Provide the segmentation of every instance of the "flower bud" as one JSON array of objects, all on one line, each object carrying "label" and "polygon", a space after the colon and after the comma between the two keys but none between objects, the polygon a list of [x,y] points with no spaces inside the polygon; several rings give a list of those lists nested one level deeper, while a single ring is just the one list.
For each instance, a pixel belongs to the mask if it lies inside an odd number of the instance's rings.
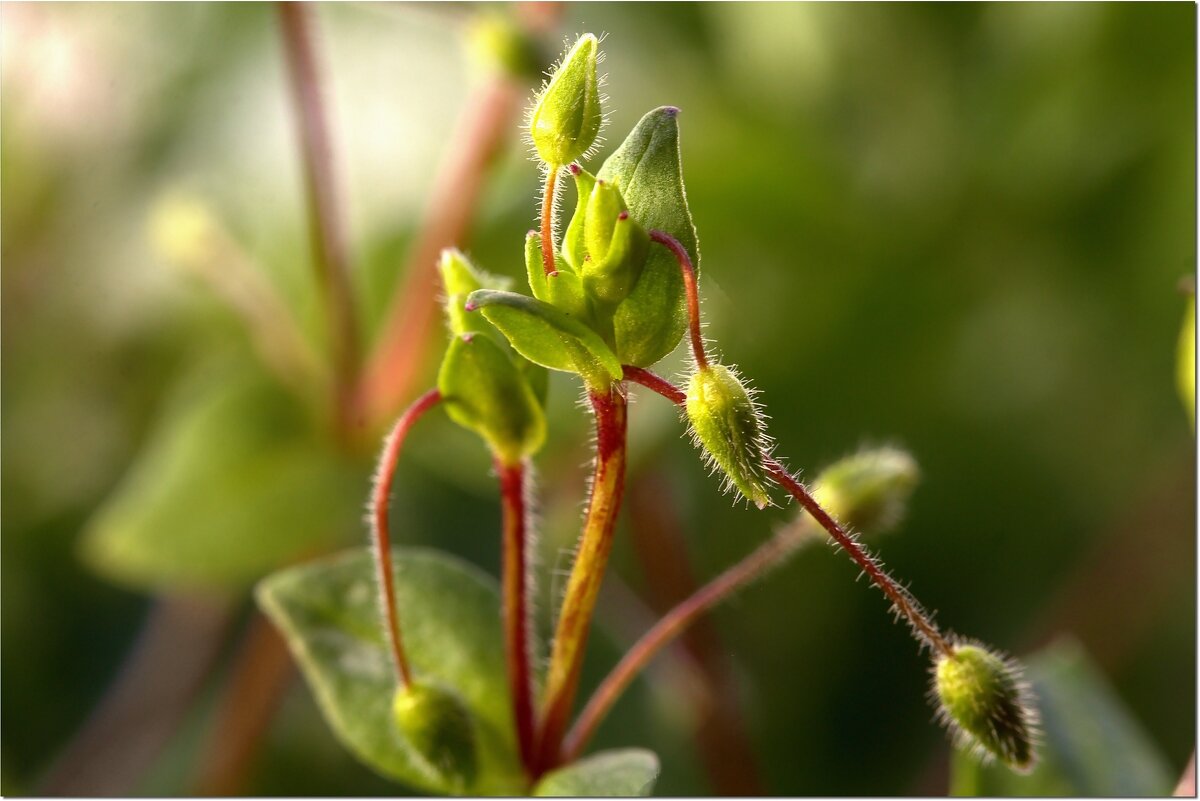
[{"label": "flower bud", "polygon": [[512,282],[506,277],[491,275],[473,266],[464,254],[452,247],[442,251],[439,268],[446,296],[445,309],[449,330],[456,336],[472,332],[492,333],[488,324],[477,315],[469,315],[463,309],[467,295],[479,288],[504,289]]},{"label": "flower bud", "polygon": [[825,469],[818,477],[813,490],[813,496],[832,516],[848,528],[873,533],[884,532],[898,524],[919,477],[918,465],[909,454],[899,449],[885,447],[862,451],[842,459]]},{"label": "flower bud", "polygon": [[537,99],[530,116],[530,134],[539,157],[553,168],[568,164],[584,155],[594,143],[602,123],[601,100],[598,87],[597,66],[599,52],[597,38],[590,33],[581,36],[564,58]]},{"label": "flower bud", "polygon": [[939,718],[954,734],[958,747],[971,750],[984,759],[993,757],[1017,771],[1028,772],[1036,762],[1035,742],[1037,717],[1019,664],[977,645],[957,644],[951,656],[939,653],[933,668],[933,693],[939,702]]},{"label": "flower bud", "polygon": [[761,414],[750,393],[733,371],[724,366],[713,364],[694,373],[689,382],[686,400],[686,410],[695,440],[707,453],[715,467],[723,471],[727,479],[727,486],[735,488],[761,509],[771,502],[768,491],[769,479],[765,463],[769,444]]},{"label": "flower bud", "polygon": [[433,771],[459,792],[465,792],[473,785],[477,772],[477,753],[474,727],[470,712],[453,693],[435,686],[411,684],[397,690],[393,702],[394,719],[402,735]]},{"label": "flower bud", "polygon": [[577,198],[575,210],[563,237],[562,256],[568,265],[576,271],[582,270],[586,251],[584,232],[587,206],[596,180],[595,176],[576,164],[570,164],[570,171],[574,179]]},{"label": "flower bud", "polygon": [[613,308],[628,296],[642,273],[649,245],[649,236],[630,216],[619,191],[611,184],[601,180],[595,183],[588,201],[584,237],[587,255],[582,268],[584,286],[589,295],[605,307]]}]

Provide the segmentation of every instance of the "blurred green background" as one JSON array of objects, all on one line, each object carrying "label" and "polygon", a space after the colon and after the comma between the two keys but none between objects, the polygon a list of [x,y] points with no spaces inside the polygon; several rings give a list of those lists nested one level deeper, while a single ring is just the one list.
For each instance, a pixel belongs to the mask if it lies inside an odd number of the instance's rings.
[{"label": "blurred green background", "polygon": [[[761,388],[780,454],[809,474],[863,443],[900,443],[924,471],[903,529],[876,544],[890,566],[949,628],[1024,656],[1063,634],[1079,642],[1174,779],[1194,749],[1196,696],[1195,439],[1174,387],[1174,352],[1185,303],[1176,283],[1196,266],[1196,10],[1193,4],[595,4],[566,5],[543,42],[552,55],[564,34],[607,31],[608,152],[648,108],[679,105],[688,197],[699,232],[708,335]],[[170,266],[147,232],[163,197],[182,192],[201,199],[287,303],[315,353],[325,353],[321,311],[310,264],[303,181],[275,8],[255,4],[15,5],[0,8],[3,391],[2,734],[0,770],[5,795],[104,786],[151,794],[196,793],[225,721],[220,712],[256,624],[245,586],[283,561],[365,540],[360,518],[374,446],[336,452],[312,421],[321,403],[298,402],[263,372],[240,322],[203,282]],[[754,758],[739,777],[774,795],[945,793],[951,750],[925,699],[927,662],[844,557],[819,550],[804,553],[716,614],[717,644]],[[464,45],[472,18],[496,8],[397,4],[317,6],[314,10],[365,338],[377,333],[458,118],[484,73]],[[629,502],[611,570],[625,589],[653,601],[655,558],[639,561],[631,522],[661,516],[683,535],[693,576],[710,577],[790,518],[790,509],[757,514],[719,494],[665,403],[636,392]],[[397,538],[447,549],[496,572],[499,552],[494,480],[479,442],[439,417],[415,434],[396,487]],[[245,794],[386,794],[401,791],[356,764],[331,737],[302,681],[286,673],[280,703],[248,737],[234,789]],[[669,661],[621,702],[596,745],[646,745],[664,759],[658,794],[718,791],[691,732],[693,704],[671,679]],[[540,457],[544,618],[578,527],[589,428],[568,376],[551,380],[551,443]],[[514,128],[493,166],[463,245],[484,268],[520,277],[522,236],[533,223],[538,176]],[[204,559],[179,548],[179,575],[120,537],[149,531],[169,548],[226,534],[231,578],[208,582],[188,570]],[[136,674],[115,713],[112,687],[153,632],[166,640],[151,676],[198,672],[182,701]],[[596,681],[630,635],[618,593],[602,615],[585,682]],[[414,393],[431,384],[440,335]],[[104,752],[97,785],[79,785]],[[204,481],[178,466],[202,460]],[[681,351],[659,370],[679,375]]]}]

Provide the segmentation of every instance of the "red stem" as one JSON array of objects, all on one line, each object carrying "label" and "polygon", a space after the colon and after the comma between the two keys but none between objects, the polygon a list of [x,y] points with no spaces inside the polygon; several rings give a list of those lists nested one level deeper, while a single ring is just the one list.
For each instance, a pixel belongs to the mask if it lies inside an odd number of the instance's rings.
[{"label": "red stem", "polygon": [[[948,656],[953,656],[954,649],[919,604],[883,570],[873,556],[821,507],[803,484],[793,476],[774,458],[766,457],[765,465],[770,475],[783,486],[847,553],[850,557],[893,604],[897,612],[905,617],[920,640]],[[625,378],[657,392],[677,405],[685,402],[686,397],[682,391],[657,375],[637,368],[627,367],[623,370]]]},{"label": "red stem", "polygon": [[553,165],[547,165],[547,171],[543,193],[541,215],[541,248],[545,275],[550,276],[556,275],[553,217],[557,184],[557,179],[560,168]]},{"label": "red stem", "polygon": [[576,696],[585,649],[598,593],[602,582],[611,547],[624,484],[627,422],[627,401],[620,386],[615,385],[603,390],[589,390],[589,396],[595,416],[597,436],[595,469],[587,516],[559,615],[552,651],[538,740],[535,776],[557,766],[561,743]]},{"label": "red stem", "polygon": [[534,756],[534,723],[529,612],[526,551],[528,547],[524,480],[526,471],[522,463],[506,464],[497,459],[496,468],[500,481],[503,512],[503,616],[511,698],[521,758],[527,770],[531,769]]},{"label": "red stem", "polygon": [[709,366],[701,333],[698,291],[695,269],[685,248],[678,240],[663,231],[651,229],[648,233],[651,240],[668,248],[675,256],[679,263],[685,285],[689,317],[691,342],[693,355],[699,369],[704,371]]},{"label": "red stem", "polygon": [[387,437],[380,457],[372,494],[372,535],[376,558],[377,578],[382,594],[385,622],[398,682],[403,688],[411,684],[411,671],[403,648],[393,578],[389,522],[389,508],[390,492],[402,446],[408,433],[420,417],[443,400],[441,394],[436,388],[428,391],[414,402],[400,417]]}]

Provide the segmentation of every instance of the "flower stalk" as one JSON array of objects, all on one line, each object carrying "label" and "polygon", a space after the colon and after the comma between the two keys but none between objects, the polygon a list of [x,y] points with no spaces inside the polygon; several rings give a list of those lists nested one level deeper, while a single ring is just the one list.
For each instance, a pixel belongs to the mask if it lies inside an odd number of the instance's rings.
[{"label": "flower stalk", "polygon": [[534,755],[534,714],[532,676],[527,553],[528,549],[527,512],[525,498],[526,467],[521,461],[511,465],[497,458],[495,467],[500,481],[503,514],[502,567],[502,614],[511,699],[519,749],[522,761],[527,770],[531,769]]}]

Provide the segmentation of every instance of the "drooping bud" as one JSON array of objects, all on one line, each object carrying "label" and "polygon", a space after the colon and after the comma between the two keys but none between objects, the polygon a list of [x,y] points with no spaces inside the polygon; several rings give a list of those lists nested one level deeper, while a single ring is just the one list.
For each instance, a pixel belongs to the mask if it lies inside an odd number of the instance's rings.
[{"label": "drooping bud", "polygon": [[954,735],[958,747],[970,750],[983,759],[995,758],[1018,772],[1030,771],[1036,762],[1037,715],[1019,664],[978,645],[957,644],[952,655],[938,654],[933,667],[933,694],[939,703],[939,717]]},{"label": "drooping bud", "polygon": [[426,684],[411,684],[397,690],[393,702],[393,717],[401,733],[434,772],[460,793],[467,792],[474,783],[478,769],[477,750],[474,727],[470,712],[456,695],[442,688]]},{"label": "drooping bud", "polygon": [[472,332],[489,332],[490,326],[476,315],[467,314],[463,308],[467,296],[478,288],[507,289],[511,282],[507,277],[492,275],[473,266],[465,255],[455,248],[444,249],[438,264],[446,296],[445,309],[449,330],[456,336]]},{"label": "drooping bud", "polygon": [[588,201],[584,236],[587,255],[582,268],[585,291],[605,307],[613,308],[628,296],[637,282],[645,265],[649,241],[647,233],[630,215],[618,190],[611,184],[601,180],[595,183]]},{"label": "drooping bud", "polygon": [[536,100],[530,116],[530,134],[539,157],[553,167],[561,167],[583,156],[595,141],[602,123],[601,101],[597,73],[599,51],[596,37],[590,33],[582,35],[563,59]]},{"label": "drooping bud", "polygon": [[768,488],[770,482],[765,462],[770,447],[761,413],[747,389],[732,370],[722,365],[713,364],[695,372],[689,381],[686,400],[686,410],[696,442],[708,454],[715,466],[725,473],[729,486],[735,488],[761,509],[770,503]]},{"label": "drooping bud", "polygon": [[919,471],[915,460],[906,452],[895,448],[885,447],[865,450],[842,459],[826,468],[818,477],[813,489],[813,496],[833,517],[848,528],[873,534],[883,532],[897,525],[902,517],[908,500],[919,478]]}]

